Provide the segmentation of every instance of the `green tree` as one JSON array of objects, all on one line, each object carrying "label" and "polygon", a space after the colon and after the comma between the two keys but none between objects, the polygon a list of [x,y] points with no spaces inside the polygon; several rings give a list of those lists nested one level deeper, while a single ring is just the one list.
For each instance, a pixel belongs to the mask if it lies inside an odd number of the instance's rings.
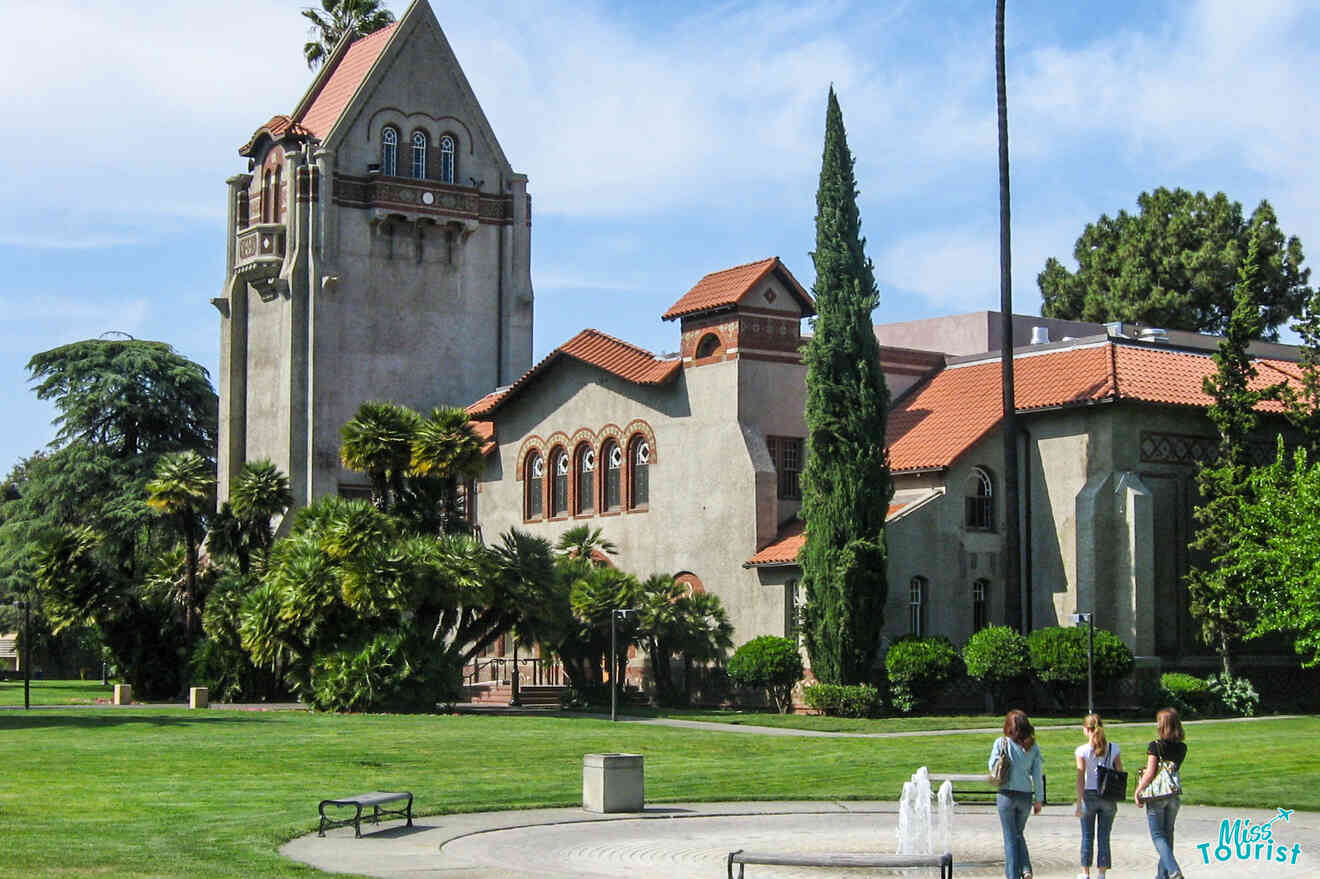
[{"label": "green tree", "polygon": [[768,635],[755,638],[739,647],[729,661],[728,672],[730,679],[738,686],[765,690],[772,705],[781,713],[786,713],[792,708],[792,690],[802,678],[804,673],[803,665],[797,644],[791,639]]},{"label": "green tree", "polygon": [[[732,627],[718,598],[708,593],[690,593],[688,587],[670,575],[653,574],[640,584],[637,607],[639,637],[651,660],[656,688],[656,699],[662,705],[684,704],[688,697],[688,676],[694,663],[720,662],[732,645]],[[673,671],[674,659],[682,660],[682,680],[675,681]]]},{"label": "green tree", "polygon": [[1222,334],[1227,331],[1250,240],[1257,240],[1257,262],[1247,290],[1249,300],[1261,313],[1261,336],[1277,340],[1279,326],[1299,312],[1312,293],[1301,243],[1296,236],[1285,238],[1271,205],[1263,200],[1249,218],[1244,221],[1241,203],[1231,202],[1223,192],[1210,195],[1162,188],[1139,195],[1136,216],[1121,210],[1115,218],[1105,215],[1085,228],[1073,251],[1079,270],[1070,273],[1058,260],[1051,257],[1038,277],[1044,316],[1091,321],[1123,320],[1166,328]]},{"label": "green tree", "polygon": [[198,552],[205,528],[204,517],[206,512],[214,508],[215,472],[212,464],[194,451],[167,454],[158,460],[153,477],[146,485],[148,506],[161,514],[175,518],[184,541],[186,574],[184,596],[185,631],[190,637],[195,633],[202,606],[197,584]]},{"label": "green tree", "polygon": [[346,468],[366,474],[371,483],[372,503],[381,511],[388,511],[401,494],[412,459],[412,446],[421,418],[415,411],[395,403],[372,401],[362,404],[355,415],[341,428],[341,460]]},{"label": "green tree", "polygon": [[801,558],[805,590],[804,633],[813,671],[823,683],[856,683],[868,680],[878,650],[887,590],[884,523],[892,490],[885,437],[889,396],[881,368],[870,314],[879,302],[871,264],[864,252],[853,163],[836,94],[829,89],[824,147],[817,199],[815,266],[817,275],[813,290],[818,311],[812,338],[805,348],[807,453],[802,480],[802,516],[806,523],[806,541]]},{"label": "green tree", "polygon": [[1290,326],[1299,336],[1301,341],[1300,382],[1283,386],[1282,395],[1289,421],[1300,430],[1307,446],[1314,453],[1320,452],[1320,290],[1315,290],[1308,298],[1297,321]]},{"label": "green tree", "polygon": [[302,15],[312,23],[309,32],[313,39],[306,43],[303,52],[309,68],[315,69],[325,62],[343,37],[351,32],[357,36],[364,36],[386,27],[395,20],[393,14],[384,8],[381,0],[321,0],[320,9],[310,7],[302,9]]},{"label": "green tree", "polygon": [[1193,512],[1199,527],[1190,545],[1204,554],[1206,562],[1192,566],[1186,577],[1193,614],[1201,625],[1201,638],[1219,654],[1225,675],[1232,675],[1232,651],[1256,626],[1256,607],[1250,596],[1253,583],[1239,578],[1240,569],[1231,562],[1250,547],[1251,536],[1239,530],[1245,506],[1253,502],[1249,440],[1259,421],[1256,405],[1279,394],[1277,386],[1253,389],[1250,385],[1257,374],[1246,346],[1260,334],[1264,315],[1252,296],[1256,285],[1258,243],[1252,237],[1234,291],[1234,304],[1224,336],[1213,356],[1217,373],[1204,381],[1204,391],[1215,399],[1207,414],[1219,432],[1215,459],[1198,467],[1197,484],[1202,502]]}]

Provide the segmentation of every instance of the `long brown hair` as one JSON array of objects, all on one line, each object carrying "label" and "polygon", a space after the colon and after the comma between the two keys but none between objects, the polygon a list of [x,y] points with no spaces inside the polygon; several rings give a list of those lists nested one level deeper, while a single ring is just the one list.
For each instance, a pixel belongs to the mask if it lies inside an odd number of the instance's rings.
[{"label": "long brown hair", "polygon": [[1019,709],[1012,709],[1006,715],[1003,727],[1003,735],[1016,742],[1024,749],[1030,749],[1034,743],[1034,729],[1025,712]]},{"label": "long brown hair", "polygon": [[1090,734],[1094,753],[1097,758],[1104,755],[1108,748],[1107,738],[1101,717],[1094,712],[1085,717],[1083,723],[1084,728]]},{"label": "long brown hair", "polygon": [[1179,714],[1175,708],[1166,708],[1159,711],[1156,717],[1157,729],[1159,738],[1163,740],[1180,742],[1184,740],[1184,733]]}]

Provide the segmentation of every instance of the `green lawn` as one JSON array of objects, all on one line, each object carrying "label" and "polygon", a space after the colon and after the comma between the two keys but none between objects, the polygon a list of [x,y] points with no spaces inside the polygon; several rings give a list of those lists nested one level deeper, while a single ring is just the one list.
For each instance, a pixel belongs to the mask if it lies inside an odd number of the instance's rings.
[{"label": "green lawn", "polygon": [[[277,856],[282,841],[314,829],[319,798],[371,789],[410,789],[420,813],[574,805],[580,803],[582,753],[624,751],[645,754],[649,802],[748,799],[897,799],[902,783],[919,764],[946,771],[975,771],[984,765],[992,739],[984,734],[876,739],[778,737],[688,730],[581,718],[331,715],[290,712],[189,711],[173,709],[70,709],[0,712],[4,770],[0,775],[0,819],[5,829],[0,876],[240,877],[318,875]],[[1312,744],[1320,733],[1320,717],[1190,726],[1190,754],[1184,773],[1188,802],[1249,806],[1278,803],[1305,810],[1320,810],[1320,768]],[[1055,799],[1071,794],[1070,753],[1081,738],[1076,730],[1040,733]],[[1114,739],[1136,751],[1149,736],[1149,726],[1117,732]]]},{"label": "green lawn", "polygon": [[[30,701],[33,706],[94,704],[99,700],[110,701],[113,695],[113,685],[103,686],[99,680],[80,681],[76,680],[31,680]],[[22,706],[24,702],[24,683],[21,679],[0,682],[0,706]]]},{"label": "green lawn", "polygon": [[[629,716],[656,716],[684,720],[706,721],[736,725],[759,726],[836,732],[877,733],[920,731],[939,729],[977,729],[1002,727],[1003,715],[926,716],[869,718],[844,718],[819,715],[781,714],[752,711],[710,710],[690,709],[653,711],[629,706],[626,711]],[[1037,717],[1033,715],[1032,723],[1037,726],[1080,726],[1081,715]],[[1106,717],[1107,726],[1118,726],[1121,722]]]}]

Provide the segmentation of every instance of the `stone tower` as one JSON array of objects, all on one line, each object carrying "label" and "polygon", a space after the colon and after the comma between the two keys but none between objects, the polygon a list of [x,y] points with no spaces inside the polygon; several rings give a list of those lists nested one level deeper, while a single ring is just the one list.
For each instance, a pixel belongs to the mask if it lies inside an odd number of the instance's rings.
[{"label": "stone tower", "polygon": [[240,149],[249,170],[230,179],[224,294],[213,301],[221,315],[219,493],[222,501],[243,462],[267,457],[290,476],[297,507],[328,493],[355,494],[366,480],[339,464],[340,429],[365,400],[393,400],[424,412],[437,405],[465,405],[518,378],[531,364],[530,200],[526,177],[513,171],[426,0],[415,0],[396,24],[359,39],[350,34],[336,47],[294,111],[264,123]]}]

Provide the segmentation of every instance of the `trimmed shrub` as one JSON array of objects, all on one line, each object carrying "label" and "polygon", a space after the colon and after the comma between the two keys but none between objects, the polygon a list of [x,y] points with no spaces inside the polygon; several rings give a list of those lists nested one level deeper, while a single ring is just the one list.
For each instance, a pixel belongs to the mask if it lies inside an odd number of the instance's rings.
[{"label": "trimmed shrub", "polygon": [[991,626],[974,633],[962,650],[962,655],[969,676],[977,680],[988,688],[997,705],[1003,702],[1004,693],[1009,686],[1026,678],[1031,670],[1030,653],[1026,639],[1008,626]]},{"label": "trimmed shrub", "polygon": [[828,716],[851,717],[877,717],[883,713],[883,701],[877,688],[869,685],[840,685],[817,683],[803,689],[803,699],[808,706]]},{"label": "trimmed shrub", "polygon": [[891,646],[885,657],[885,665],[890,684],[891,701],[896,710],[906,713],[913,711],[922,703],[935,697],[942,688],[962,671],[962,661],[953,643],[944,636],[915,637],[909,636],[900,639]]},{"label": "trimmed shrub", "polygon": [[786,713],[791,707],[791,695],[793,687],[802,679],[804,671],[802,659],[795,641],[782,637],[766,635],[758,637],[740,646],[727,665],[728,677],[739,686],[766,690],[771,702],[780,713]]},{"label": "trimmed shrub", "polygon": [[[1032,668],[1038,679],[1055,690],[1055,694],[1063,703],[1087,682],[1088,626],[1048,627],[1033,631],[1027,638]],[[1117,635],[1105,629],[1095,629],[1094,636],[1092,669],[1095,687],[1099,689],[1108,683],[1129,674],[1134,664],[1132,652]]]},{"label": "trimmed shrub", "polygon": [[1260,698],[1250,680],[1245,677],[1234,677],[1224,674],[1210,676],[1206,681],[1209,690],[1216,696],[1218,700],[1230,713],[1240,716],[1254,716],[1259,708]]},{"label": "trimmed shrub", "polygon": [[1218,697],[1213,693],[1205,680],[1187,673],[1171,672],[1162,675],[1160,681],[1160,704],[1155,708],[1170,707],[1176,708],[1183,716],[1191,717],[1203,713],[1213,713],[1220,707]]}]

